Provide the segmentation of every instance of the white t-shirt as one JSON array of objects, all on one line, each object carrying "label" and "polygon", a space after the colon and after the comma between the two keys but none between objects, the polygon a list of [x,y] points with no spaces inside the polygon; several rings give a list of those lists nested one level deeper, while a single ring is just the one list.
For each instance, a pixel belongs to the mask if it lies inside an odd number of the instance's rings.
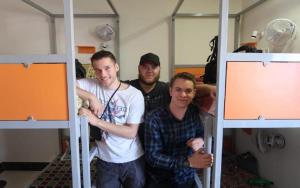
[{"label": "white t-shirt", "polygon": [[[113,97],[110,102],[109,107],[105,112],[102,119],[106,121],[117,125],[132,124],[139,124],[144,120],[142,120],[144,112],[144,99],[142,93],[134,87],[130,86],[124,90],[118,90]],[[103,132],[101,141],[96,142],[99,150],[98,157],[106,162],[121,163],[129,162],[137,159],[144,154],[139,138],[137,137],[133,139],[126,138],[105,132]],[[115,90],[108,90],[101,87],[96,79],[81,79],[77,81],[79,87],[82,89],[92,93],[101,101],[104,106],[106,106],[108,101]]]}]

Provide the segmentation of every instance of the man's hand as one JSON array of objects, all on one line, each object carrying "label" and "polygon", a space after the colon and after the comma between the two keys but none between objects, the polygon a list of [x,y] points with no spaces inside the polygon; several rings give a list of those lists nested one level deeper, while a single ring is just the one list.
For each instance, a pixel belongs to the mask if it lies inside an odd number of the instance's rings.
[{"label": "man's hand", "polygon": [[78,114],[80,115],[84,115],[88,117],[88,120],[90,124],[96,126],[98,124],[99,120],[99,118],[88,109],[84,108],[80,108]]},{"label": "man's hand", "polygon": [[213,163],[213,155],[211,154],[203,153],[203,151],[198,151],[194,153],[188,158],[189,164],[190,162],[190,167],[195,168],[204,168],[211,167]]},{"label": "man's hand", "polygon": [[100,116],[104,109],[103,105],[102,105],[100,100],[93,94],[80,88],[77,85],[76,90],[77,94],[82,100],[87,101],[89,102],[88,107],[89,105],[89,109],[97,116]]},{"label": "man's hand", "polygon": [[94,114],[97,116],[99,116],[103,113],[104,107],[102,103],[93,95],[88,99],[89,103],[89,108],[92,112]]},{"label": "man's hand", "polygon": [[202,138],[192,138],[190,139],[186,142],[186,144],[187,146],[193,149],[194,152],[199,150],[199,149],[203,148],[204,142]]}]

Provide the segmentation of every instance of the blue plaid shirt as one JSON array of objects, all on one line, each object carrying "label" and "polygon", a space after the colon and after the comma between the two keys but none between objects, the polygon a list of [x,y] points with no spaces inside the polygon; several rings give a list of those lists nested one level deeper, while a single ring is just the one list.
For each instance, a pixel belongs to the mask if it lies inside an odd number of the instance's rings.
[{"label": "blue plaid shirt", "polygon": [[184,167],[184,162],[192,153],[192,148],[187,147],[186,143],[189,139],[203,137],[204,131],[199,115],[199,111],[194,105],[190,105],[187,110],[183,119],[179,120],[173,116],[168,107],[157,109],[151,112],[145,119],[145,155],[147,162],[152,167],[151,172],[152,178],[158,181],[171,181],[177,183],[184,183],[190,181],[194,178],[195,169],[187,167]]}]

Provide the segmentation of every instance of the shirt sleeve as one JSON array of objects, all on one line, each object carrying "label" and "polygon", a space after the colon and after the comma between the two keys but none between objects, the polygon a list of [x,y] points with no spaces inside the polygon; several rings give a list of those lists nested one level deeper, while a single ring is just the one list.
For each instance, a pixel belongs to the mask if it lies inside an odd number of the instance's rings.
[{"label": "shirt sleeve", "polygon": [[94,86],[94,81],[90,79],[78,79],[77,81],[76,79],[77,86],[82,89],[86,91],[89,91],[89,93],[91,89],[89,89],[93,87],[91,86]]},{"label": "shirt sleeve", "polygon": [[144,138],[145,145],[145,157],[147,161],[151,166],[160,168],[169,169],[167,170],[185,167],[184,165],[184,161],[187,160],[187,157],[173,157],[169,155],[167,155],[163,153],[164,149],[163,142],[162,138],[163,136],[160,130],[160,122],[158,117],[155,117],[151,114],[145,118],[145,134],[144,132],[145,140]]},{"label": "shirt sleeve", "polygon": [[129,104],[129,112],[128,117],[126,122],[130,124],[139,124],[143,122],[144,108],[144,98],[141,92],[135,89],[136,90],[136,94],[134,96],[131,101],[131,104]]}]

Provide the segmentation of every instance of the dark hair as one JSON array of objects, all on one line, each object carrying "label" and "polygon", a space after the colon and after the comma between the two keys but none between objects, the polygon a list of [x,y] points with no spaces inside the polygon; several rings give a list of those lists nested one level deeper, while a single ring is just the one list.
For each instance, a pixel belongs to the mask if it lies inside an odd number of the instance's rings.
[{"label": "dark hair", "polygon": [[77,79],[85,78],[86,76],[86,71],[84,67],[81,62],[77,59],[75,59],[76,76],[76,80]]},{"label": "dark hair", "polygon": [[212,53],[212,54],[208,56],[207,61],[208,62],[205,66],[205,73],[203,77],[203,82],[206,84],[216,84],[217,76],[217,64],[218,46],[218,36],[216,36],[210,41],[209,45],[211,49]]},{"label": "dark hair", "polygon": [[99,51],[93,54],[91,58],[91,62],[93,65],[93,62],[99,60],[103,58],[109,58],[115,62],[116,64],[116,59],[114,55],[109,51],[102,50],[100,51]]},{"label": "dark hair", "polygon": [[180,72],[182,73],[178,73],[174,75],[170,81],[170,85],[168,86],[173,87],[174,82],[178,79],[182,79],[192,81],[193,83],[194,88],[196,88],[196,83],[195,76],[193,74],[186,72]]}]

